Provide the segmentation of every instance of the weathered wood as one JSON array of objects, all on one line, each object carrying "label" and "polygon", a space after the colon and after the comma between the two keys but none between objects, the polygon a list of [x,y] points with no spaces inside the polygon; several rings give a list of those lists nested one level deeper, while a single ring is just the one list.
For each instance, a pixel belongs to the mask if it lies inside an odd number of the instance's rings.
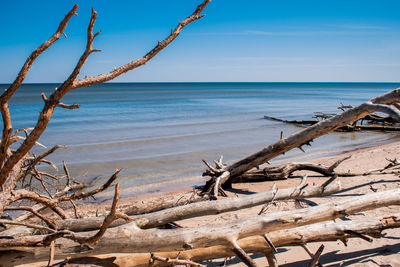
[{"label": "weathered wood", "polygon": [[[85,253],[90,255],[105,253],[134,252],[148,252],[182,250],[189,248],[193,249],[219,245],[231,246],[231,240],[237,240],[256,235],[261,236],[265,233],[282,229],[287,229],[320,222],[341,217],[345,214],[351,214],[384,206],[395,205],[400,205],[400,189],[395,189],[366,195],[354,197],[334,203],[328,203],[313,207],[298,210],[278,212],[246,218],[224,223],[223,225],[208,225],[190,228],[168,229],[151,229],[143,230],[137,227],[136,223],[129,223],[124,225],[109,229],[94,247],[91,251]],[[84,248],[75,244],[70,240],[57,240],[56,245],[60,246],[60,249],[56,251],[56,256],[63,256],[80,251]],[[0,246],[9,249],[9,242],[0,238]],[[41,236],[33,236],[31,237],[24,237],[25,240],[40,240]],[[39,248],[34,248],[36,258],[39,259],[41,254]],[[93,232],[80,233],[81,237],[93,235]],[[277,246],[276,242],[269,235],[272,241]],[[47,257],[47,249],[45,255]]]},{"label": "weathered wood", "polygon": [[[385,131],[400,131],[400,126],[393,123],[397,122],[393,118],[389,117],[382,117],[375,114],[370,114],[359,120],[361,124],[348,125],[335,129],[338,131],[355,131],[364,130]],[[292,124],[300,126],[308,126],[313,125],[319,122],[318,120],[286,120],[268,116],[264,116],[265,119]],[[365,120],[371,123],[364,126],[362,123]]]},{"label": "weathered wood", "polygon": [[[273,200],[280,200],[304,198],[317,197],[330,194],[339,191],[341,187],[339,182],[328,184],[324,184],[316,186],[308,186],[303,188],[304,183],[300,186],[283,189],[276,189],[251,195],[208,202],[199,202],[141,215],[131,216],[130,221],[136,222],[137,226],[143,229],[153,228],[165,225],[172,222],[191,218],[218,214],[252,207],[268,203]],[[79,232],[99,229],[104,220],[103,216],[78,219],[66,219],[57,222],[58,227],[61,229]],[[0,233],[0,236],[10,235],[15,237],[20,236],[17,229],[10,229]],[[114,221],[110,226],[115,227],[127,223],[127,220],[121,218]],[[32,236],[34,229],[27,231],[25,227],[21,227],[20,232],[25,237],[29,231]]]},{"label": "weathered wood", "polygon": [[318,263],[324,249],[324,245],[322,244],[312,258],[308,266],[309,267],[316,267],[314,266]]},{"label": "weathered wood", "polygon": [[253,259],[238,245],[236,240],[234,240],[230,243],[232,243],[233,249],[232,249],[235,254],[239,257],[246,266],[253,267],[257,267],[257,265]]},{"label": "weathered wood", "polygon": [[326,166],[319,164],[304,162],[306,163],[290,163],[279,166],[273,167],[267,167],[263,169],[257,170],[251,170],[237,177],[232,178],[233,183],[247,182],[262,181],[285,179],[289,178],[295,171],[307,170],[319,173],[325,176],[331,176],[336,174],[339,176],[354,176],[361,175],[358,173],[345,172],[339,173],[334,170],[342,163],[351,157],[346,157],[338,160],[331,165],[330,166]]},{"label": "weathered wood", "polygon": [[274,254],[275,253],[269,252],[264,254],[267,259],[268,265],[270,267],[278,267],[278,263],[276,258]]},{"label": "weathered wood", "polygon": [[[387,93],[372,99],[356,107],[347,110],[337,115],[321,121],[298,132],[276,142],[266,147],[259,151],[229,165],[221,169],[211,177],[204,187],[204,191],[208,191],[209,186],[214,186],[216,179],[224,173],[224,177],[220,181],[220,185],[232,183],[233,178],[241,175],[246,172],[267,162],[273,158],[286,152],[294,148],[298,148],[305,144],[309,144],[312,140],[330,132],[336,129],[358,120],[373,112],[380,112],[385,113],[394,118],[395,120],[400,121],[400,111],[390,106],[400,101],[400,89],[396,89]],[[225,175],[227,171],[230,175]]]},{"label": "weathered wood", "polygon": [[275,121],[287,123],[291,124],[302,125],[311,125],[315,124],[319,122],[318,120],[286,120],[274,117],[268,116],[264,116],[265,119],[267,119]]},{"label": "weathered wood", "polygon": [[[277,247],[294,246],[300,246],[306,243],[345,240],[358,237],[347,232],[352,231],[378,238],[381,236],[381,232],[386,229],[400,227],[400,214],[392,215],[354,221],[349,221],[325,222],[289,229],[270,232],[268,235],[271,240]],[[174,258],[185,259],[197,262],[207,260],[235,256],[230,245],[220,245],[211,247],[180,251],[159,252],[153,254],[167,258]],[[111,256],[109,254],[93,256],[93,258],[73,255],[74,259],[69,262],[84,263],[98,263],[107,259],[114,264],[127,267],[132,266],[143,267],[148,266],[152,254],[148,253],[116,253]],[[262,236],[252,236],[237,240],[240,247],[248,253],[255,253],[260,252],[266,254],[272,252],[265,240]],[[10,254],[0,254],[0,262],[13,262],[18,263],[30,258],[33,263],[32,254],[20,252],[19,254],[13,252]],[[168,266],[163,262],[155,262],[153,266]],[[24,266],[44,266],[39,263],[33,264],[29,263]],[[15,258],[16,254],[23,258]]]}]

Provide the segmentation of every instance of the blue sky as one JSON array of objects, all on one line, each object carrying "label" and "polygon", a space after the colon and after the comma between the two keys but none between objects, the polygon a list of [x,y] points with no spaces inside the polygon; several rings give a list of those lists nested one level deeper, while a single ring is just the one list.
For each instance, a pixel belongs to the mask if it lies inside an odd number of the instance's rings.
[{"label": "blue sky", "polygon": [[[177,39],[148,64],[115,80],[119,82],[203,81],[294,82],[342,82],[351,81],[369,82],[400,81],[400,0],[326,0],[322,1],[296,0],[277,1],[263,0],[241,1],[213,0],[205,10],[206,17],[186,27]],[[167,36],[173,27],[192,12],[200,1],[184,0],[158,1],[111,1],[100,0],[68,1],[32,0],[9,1],[1,0],[0,33],[0,83],[11,82],[30,53],[54,32],[59,22],[75,3],[79,4],[78,17],[73,17],[66,30],[67,38],[63,37],[37,60],[25,82],[59,82],[64,80],[71,71],[84,48],[87,28],[91,6],[99,13],[95,28],[103,33],[96,39],[94,47],[104,51],[92,55],[82,71],[82,77],[104,73],[129,61],[142,56],[160,40]]]}]

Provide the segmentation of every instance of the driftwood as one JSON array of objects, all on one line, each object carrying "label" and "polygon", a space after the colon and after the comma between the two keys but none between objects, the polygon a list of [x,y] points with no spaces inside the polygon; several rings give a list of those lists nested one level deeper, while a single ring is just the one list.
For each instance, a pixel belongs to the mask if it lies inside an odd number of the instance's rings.
[{"label": "driftwood", "polygon": [[[129,222],[135,222],[138,228],[145,229],[163,226],[176,221],[197,217],[219,214],[248,208],[268,203],[272,201],[316,197],[333,193],[341,189],[339,182],[333,182],[335,179],[331,179],[327,182],[317,186],[309,186],[304,177],[302,181],[296,188],[276,189],[247,196],[230,199],[222,199],[210,202],[199,202],[146,214],[133,216],[125,216],[114,221],[109,227],[114,227],[125,224]],[[78,232],[94,230],[99,229],[105,218],[101,216],[99,217],[92,217],[76,219],[71,218],[55,222],[60,229]],[[29,230],[27,226],[8,229],[0,234],[0,238],[6,236],[15,237],[31,235],[35,233],[36,229],[32,227]]]},{"label": "driftwood", "polygon": [[222,164],[222,161],[216,161],[216,167],[212,167],[209,163],[206,164],[208,168],[204,174],[211,177],[204,186],[203,193],[208,193],[213,190],[213,196],[217,197],[220,191],[222,185],[230,186],[234,178],[239,176],[254,168],[266,163],[273,158],[286,152],[294,148],[299,148],[310,143],[314,139],[362,118],[374,112],[380,112],[385,113],[400,122],[400,111],[393,105],[400,101],[400,89],[396,89],[392,91],[372,99],[356,107],[347,110],[339,114],[319,122],[288,137],[280,140],[270,145],[259,151],[229,165]]},{"label": "driftwood", "polygon": [[[318,206],[291,211],[278,212],[241,219],[219,225],[208,225],[190,228],[168,229],[151,229],[143,230],[137,227],[135,222],[109,229],[94,247],[89,251],[84,247],[75,245],[73,241],[66,239],[57,239],[56,246],[60,248],[55,251],[56,258],[82,251],[83,255],[92,255],[104,253],[137,252],[154,252],[204,248],[218,245],[229,246],[241,239],[253,236],[262,236],[268,232],[297,227],[329,220],[380,207],[392,205],[400,205],[400,188],[351,198],[333,203],[322,204]],[[48,254],[47,250],[42,250],[38,248],[33,248],[35,260],[46,258]],[[10,240],[0,240],[0,247],[11,248],[13,243],[21,245],[17,238]],[[28,236],[23,239],[37,242],[45,239],[47,235],[42,236]],[[92,236],[94,232],[79,233],[81,237]],[[8,251],[8,254],[13,253],[17,257],[18,251]],[[28,255],[23,259],[28,261],[30,256]],[[30,252],[27,247],[25,251]]]},{"label": "driftwood", "polygon": [[377,169],[372,169],[365,172],[360,173],[347,171],[341,172],[336,171],[336,169],[341,163],[350,158],[350,156],[338,160],[329,166],[325,166],[321,164],[317,164],[309,162],[297,163],[290,163],[284,164],[280,166],[268,167],[261,169],[251,170],[233,179],[232,182],[235,183],[251,182],[262,181],[285,179],[290,178],[294,172],[299,171],[310,171],[321,174],[323,176],[331,176],[336,175],[341,177],[345,177],[364,176],[374,174],[400,174],[400,164],[397,159],[392,160],[390,159],[385,159],[390,162],[385,167]]},{"label": "driftwood", "polygon": [[[368,119],[373,114],[371,114],[359,120],[362,124],[346,125],[335,130],[338,131],[356,131],[363,130],[386,131],[400,131],[400,126],[393,125],[394,120],[390,117],[384,117],[380,119],[374,119],[373,122],[377,122],[390,123],[389,125],[380,125],[376,124],[364,125],[363,126],[362,121],[366,120],[369,121]],[[268,116],[264,116],[264,118],[271,120],[282,122],[290,124],[294,124],[300,126],[308,126],[313,125],[319,122],[319,120],[286,120]]]},{"label": "driftwood", "polygon": [[[262,211],[256,216],[227,222],[222,225],[207,225],[189,228],[180,228],[176,221],[248,208],[280,200],[320,196],[337,191],[340,187],[338,183],[331,183],[337,176],[335,169],[344,159],[329,166],[306,164],[288,164],[284,166],[264,168],[262,172],[274,178],[288,178],[295,170],[309,170],[333,177],[319,186],[308,186],[304,180],[296,188],[278,189],[238,198],[198,202],[203,200],[217,197],[219,193],[224,195],[223,187],[248,175],[261,176],[252,169],[293,148],[300,148],[319,136],[339,128],[357,126],[351,123],[360,119],[378,121],[382,127],[389,127],[391,122],[400,119],[399,107],[400,93],[398,89],[373,99],[357,107],[342,106],[343,113],[335,116],[328,114],[315,114],[325,119],[296,134],[275,143],[258,152],[230,165],[223,164],[222,159],[215,161],[215,168],[206,162],[208,169],[205,173],[211,177],[203,192],[214,191],[213,195],[199,196],[194,194],[181,202],[174,199],[164,203],[156,202],[138,207],[129,206],[117,208],[119,194],[118,183],[115,187],[113,202],[107,216],[80,218],[79,206],[74,202],[90,197],[111,187],[117,178],[119,169],[103,184],[92,190],[87,191],[86,186],[76,181],[70,175],[67,165],[63,164],[65,176],[61,177],[41,171],[38,165],[43,164],[56,168],[46,157],[63,147],[57,145],[38,156],[30,152],[46,129],[56,108],[74,109],[79,108],[79,104],[66,104],[61,102],[64,96],[72,90],[109,81],[127,72],[145,64],[172,42],[187,25],[203,17],[202,12],[211,0],[204,0],[189,17],[178,23],[168,36],[141,58],[132,61],[105,74],[78,79],[81,70],[91,54],[101,51],[93,48],[94,40],[101,32],[93,32],[97,14],[93,9],[88,26],[86,48],[68,77],[49,97],[42,93],[44,105],[33,128],[13,129],[8,103],[23,82],[34,61],[63,35],[69,21],[76,13],[78,6],[74,6],[60,23],[55,33],[29,56],[15,80],[0,96],[0,110],[3,121],[3,130],[0,145],[0,216],[0,225],[8,229],[0,233],[0,262],[12,265],[23,262],[30,264],[38,260],[45,260],[48,266],[73,266],[71,255],[89,257],[103,253],[147,253],[144,255],[132,254],[129,258],[139,266],[145,264],[161,265],[182,264],[200,266],[195,261],[236,254],[247,266],[257,266],[247,252],[263,252],[272,266],[278,265],[273,253],[281,245],[303,245],[308,242],[359,237],[368,240],[365,234],[377,235],[383,228],[398,227],[398,217],[389,217],[357,224],[345,223],[319,223],[321,222],[388,205],[400,205],[400,189],[366,195],[303,209],[266,214]],[[27,211],[16,219],[6,215],[5,211]],[[311,267],[317,263],[322,250],[312,255]],[[396,159],[381,172],[394,171],[393,166],[399,165]],[[61,179],[66,182],[62,188],[55,187],[55,182]],[[84,260],[80,259],[79,266],[94,266]],[[383,112],[392,117],[380,117],[372,112]],[[40,191],[34,188],[35,184],[41,186]],[[61,262],[55,263],[57,259],[65,259]],[[122,263],[124,257],[116,259]],[[67,202],[71,209],[65,209]],[[146,262],[137,262],[146,258]],[[21,145],[14,144],[21,140]]]},{"label": "driftwood", "polygon": [[322,174],[324,176],[331,176],[335,175],[340,176],[357,176],[361,174],[357,173],[345,172],[340,173],[335,171],[335,170],[341,163],[350,158],[351,157],[347,157],[338,160],[330,166],[325,166],[320,164],[310,163],[290,163],[275,167],[267,167],[263,169],[259,170],[251,170],[239,176],[232,179],[232,183],[248,182],[263,181],[285,179],[289,178],[295,171],[310,171]]},{"label": "driftwood", "polygon": [[[379,238],[385,229],[396,228],[400,227],[400,215],[395,215],[385,216],[359,221],[349,221],[327,222],[304,226],[291,229],[275,231],[268,233],[268,237],[275,247],[298,246],[302,246],[307,243],[316,242],[334,241],[339,240],[345,243],[351,238],[360,238],[360,236],[370,236],[375,238]],[[204,261],[210,259],[214,259],[230,257],[235,255],[230,246],[219,245],[210,247],[182,251],[178,251],[151,253],[118,253],[110,257],[110,255],[99,255],[92,257],[86,257],[74,256],[78,257],[69,261],[71,263],[99,263],[103,259],[109,259],[109,262],[121,266],[134,266],[143,267],[148,265],[152,255],[167,258],[176,258],[198,262]],[[274,251],[268,244],[263,236],[252,236],[237,240],[238,245],[248,253],[270,253]],[[163,262],[154,262],[154,266],[168,266]],[[0,259],[8,260],[4,254]],[[12,259],[17,262],[19,259]],[[35,265],[40,267],[40,264]]]},{"label": "driftwood", "polygon": [[[336,131],[358,131],[363,130],[386,131],[400,131],[400,126],[398,121],[390,116],[385,117],[375,113],[371,113],[360,119],[355,121],[350,124],[337,128]],[[292,124],[300,126],[308,126],[313,125],[317,123],[322,119],[323,120],[330,118],[337,114],[329,114],[321,112],[314,112],[314,116],[315,120],[287,120],[269,116],[264,116],[265,119]],[[337,108],[344,111],[354,108],[350,105],[346,106],[342,104]],[[368,122],[365,126],[364,122]]]},{"label": "driftwood", "polygon": [[[13,202],[26,198],[46,206],[62,217],[66,216],[59,207],[58,203],[51,201],[54,197],[48,189],[46,183],[47,179],[60,179],[51,175],[37,170],[37,165],[41,163],[47,163],[54,166],[51,162],[45,160],[44,158],[55,151],[59,146],[53,148],[39,156],[32,156],[28,154],[34,146],[38,144],[38,140],[45,130],[56,108],[63,108],[72,109],[79,108],[78,104],[67,105],[61,102],[62,97],[72,90],[109,81],[129,71],[145,64],[173,41],[180,33],[185,26],[203,17],[201,13],[211,0],[204,0],[191,15],[179,23],[164,40],[160,42],[142,58],[130,62],[106,74],[77,79],[83,66],[91,54],[101,51],[93,48],[93,41],[101,32],[93,33],[94,25],[98,14],[93,9],[87,30],[87,40],[85,49],[72,72],[64,82],[48,97],[42,92],[44,104],[43,108],[34,127],[14,130],[12,126],[8,103],[23,82],[36,58],[53,44],[63,35],[68,22],[76,13],[79,5],[74,5],[61,22],[56,31],[49,39],[32,52],[14,81],[0,96],[0,109],[3,121],[3,132],[0,144],[0,185],[2,189],[0,193],[0,215]],[[44,196],[36,197],[32,190],[18,191],[18,187],[30,186],[32,179],[39,181],[48,195],[47,200]],[[20,139],[24,141],[13,150],[9,147]],[[69,191],[71,187],[69,174],[65,168],[68,179],[68,184],[64,190]],[[73,199],[69,199],[72,205],[76,208]],[[81,198],[86,198],[83,193]],[[25,136],[18,135],[25,134]]]}]

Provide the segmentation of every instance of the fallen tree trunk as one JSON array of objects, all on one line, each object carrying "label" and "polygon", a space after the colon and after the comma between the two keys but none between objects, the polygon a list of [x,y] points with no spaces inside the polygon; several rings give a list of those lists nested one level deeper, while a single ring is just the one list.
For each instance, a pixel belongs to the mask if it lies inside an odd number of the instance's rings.
[{"label": "fallen tree trunk", "polygon": [[286,120],[274,117],[268,116],[264,116],[265,119],[267,119],[275,121],[282,122],[290,124],[303,125],[313,125],[319,122],[318,120]]},{"label": "fallen tree trunk", "polygon": [[[273,189],[269,191],[257,193],[256,194],[234,198],[221,199],[216,201],[206,202],[201,202],[180,206],[151,213],[129,217],[129,221],[134,221],[141,229],[147,229],[162,226],[172,222],[191,218],[224,213],[252,207],[268,203],[274,200],[281,200],[305,198],[316,197],[333,193],[339,191],[341,187],[339,182],[331,183],[335,179],[331,179],[324,183],[318,186],[308,186],[304,177],[302,181],[297,187],[282,189]],[[94,230],[99,229],[105,217],[100,216],[98,217],[93,217],[77,219],[67,219],[56,222],[60,229],[78,232]],[[24,227],[17,227],[1,232],[0,236],[11,236],[16,237],[21,236],[32,235],[37,230],[33,229],[29,230]],[[126,224],[128,220],[120,218],[114,221],[109,227],[115,227],[121,225]]]},{"label": "fallen tree trunk", "polygon": [[[341,131],[357,131],[361,130],[382,131],[400,131],[400,126],[394,124],[395,120],[390,117],[381,117],[374,114],[371,114],[361,119],[361,124],[349,125],[351,124],[335,129]],[[294,124],[298,126],[308,126],[313,125],[319,122],[318,120],[286,120],[268,116],[264,116],[264,118],[275,121],[282,122],[290,124]],[[362,124],[363,120],[367,120],[371,123],[367,125]],[[376,124],[380,122],[382,124]]]},{"label": "fallen tree trunk", "polygon": [[335,175],[342,176],[357,176],[361,174],[348,172],[339,173],[334,170],[344,161],[351,157],[347,157],[342,159],[338,160],[330,166],[325,166],[320,164],[310,163],[290,163],[275,167],[267,167],[263,169],[259,170],[251,170],[237,177],[232,178],[232,182],[235,183],[247,182],[264,181],[272,180],[285,179],[289,178],[295,171],[302,171],[306,170],[315,172],[321,174],[325,176],[331,176]]},{"label": "fallen tree trunk", "polygon": [[[396,89],[392,91],[377,97],[358,106],[347,110],[341,113],[311,126],[274,143],[257,152],[227,166],[220,162],[216,162],[216,169],[207,164],[209,170],[205,173],[212,177],[206,184],[203,189],[203,193],[210,192],[217,183],[218,187],[225,184],[230,186],[234,177],[240,176],[246,172],[267,162],[273,158],[286,152],[294,148],[300,148],[304,145],[309,144],[313,139],[358,120],[373,112],[383,112],[400,122],[400,114],[398,109],[390,106],[400,101],[400,89]],[[214,196],[217,197],[219,190],[214,190]]]},{"label": "fallen tree trunk", "polygon": [[358,130],[362,130],[387,131],[400,131],[400,126],[384,125],[358,125],[354,126],[348,125],[348,129],[351,130],[357,131]]},{"label": "fallen tree trunk", "polygon": [[[381,237],[382,230],[400,227],[400,214],[385,216],[359,221],[326,222],[289,229],[276,231],[271,232],[267,234],[268,238],[275,247],[298,246],[313,242],[317,242],[334,241],[339,240],[345,242],[351,238],[360,238],[360,236],[370,236],[376,238]],[[112,255],[98,255],[91,257],[84,257],[76,256],[68,262],[70,263],[93,264],[98,264],[106,262],[114,264],[118,266],[148,266],[151,259],[151,253],[117,253]],[[154,255],[166,258],[176,258],[198,262],[211,259],[215,259],[235,256],[231,246],[218,245],[210,247],[181,251],[159,252]],[[251,236],[237,241],[239,246],[248,253],[269,253],[273,251],[266,241],[265,236]],[[6,255],[0,255],[0,262],[10,262],[13,264],[21,262],[20,259],[11,259]],[[169,266],[162,262],[154,262],[152,266]],[[43,263],[36,263],[35,265],[27,264],[27,266],[42,266]]]},{"label": "fallen tree trunk", "polygon": [[[345,242],[351,238],[359,238],[359,235],[370,236],[377,238],[381,237],[381,232],[386,229],[395,228],[400,227],[400,215],[393,215],[362,221],[332,222],[321,223],[285,230],[276,231],[268,233],[268,237],[275,247],[296,246],[300,246],[307,243],[316,242],[335,241],[340,240]],[[230,246],[213,246],[213,247],[190,250],[178,252],[163,252],[155,254],[170,258],[178,257],[181,259],[185,259],[198,262],[210,259],[215,259],[235,256]],[[254,236],[238,240],[239,246],[248,253],[262,253],[267,254],[273,252],[273,249],[269,246],[264,237],[260,236]],[[144,254],[119,255],[113,263],[123,266],[146,266],[149,261],[150,253]],[[154,266],[167,266],[162,264],[157,264]],[[75,262],[81,262],[77,258]]]},{"label": "fallen tree trunk", "polygon": [[398,174],[399,172],[398,167],[400,164],[396,158],[392,160],[390,159],[386,159],[390,163],[383,168],[377,169],[372,169],[368,171],[359,173],[347,171],[341,172],[336,171],[336,169],[341,163],[350,158],[351,157],[347,157],[338,160],[329,166],[325,166],[320,164],[310,163],[290,163],[279,166],[273,167],[267,167],[263,169],[259,170],[251,170],[237,177],[233,178],[234,183],[248,182],[265,181],[282,179],[286,179],[290,177],[295,171],[302,171],[306,170],[311,171],[322,174],[324,176],[331,176],[336,175],[342,177],[347,177],[362,176],[374,174],[374,175],[381,174]]},{"label": "fallen tree trunk", "polygon": [[[226,223],[222,225],[207,225],[199,227],[172,229],[151,229],[143,230],[137,227],[135,222],[109,229],[94,247],[89,251],[82,253],[86,255],[92,255],[104,253],[133,252],[148,252],[180,250],[209,247],[219,245],[231,246],[237,240],[251,236],[261,236],[268,232],[311,224],[342,217],[346,215],[390,205],[400,205],[400,188],[351,198],[304,209],[280,212],[255,216]],[[78,246],[70,240],[59,239],[55,245],[60,248],[54,253],[60,258],[86,249],[80,245]],[[15,244],[22,245],[17,238],[9,240],[0,239],[0,246],[7,249],[9,253],[17,253],[8,250]],[[34,257],[38,259],[47,257],[48,251],[37,247],[32,249],[27,248],[23,250],[34,252]],[[47,236],[30,236],[23,239],[32,242],[40,242]],[[81,237],[93,235],[93,232],[80,233]]]}]

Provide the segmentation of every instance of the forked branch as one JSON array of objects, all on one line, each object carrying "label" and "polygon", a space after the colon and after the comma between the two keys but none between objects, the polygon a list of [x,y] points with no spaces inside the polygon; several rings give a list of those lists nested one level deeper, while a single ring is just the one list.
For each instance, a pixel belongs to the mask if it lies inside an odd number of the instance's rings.
[{"label": "forked branch", "polygon": [[162,41],[158,43],[156,47],[155,47],[144,56],[142,58],[138,59],[119,67],[108,73],[91,77],[85,78],[80,80],[74,81],[72,85],[72,89],[76,89],[79,88],[93,85],[103,83],[114,79],[122,74],[141,66],[145,64],[155,56],[162,50],[178,37],[184,27],[193,22],[203,17],[202,12],[211,0],[204,0],[196,9],[192,14],[178,24],[175,29],[171,31],[170,35]]},{"label": "forked branch", "polygon": [[[120,75],[138,67],[146,63],[172,42],[180,33],[185,26],[202,17],[200,14],[211,0],[204,0],[191,15],[181,22],[178,25],[170,35],[142,58],[131,62],[107,74],[91,77],[76,81],[81,69],[91,53],[100,51],[92,48],[93,42],[100,32],[93,34],[93,30],[97,15],[93,9],[87,32],[87,41],[86,48],[83,54],[80,58],[70,76],[64,82],[45,102],[44,107],[33,130],[20,147],[6,160],[7,156],[6,154],[8,145],[8,137],[12,130],[10,115],[8,109],[7,101],[18,87],[12,86],[11,90],[7,90],[2,98],[2,102],[5,107],[1,109],[5,125],[4,130],[3,139],[1,144],[6,147],[0,147],[0,167],[4,167],[0,169],[0,186],[4,184],[14,166],[28,153],[38,140],[46,128],[56,107],[60,105],[60,101],[63,96],[71,90],[87,86],[102,83],[114,79]],[[75,6],[66,17],[66,22],[75,13],[77,6]],[[56,36],[60,36],[65,27],[60,26]],[[48,47],[46,45],[44,50],[40,46],[39,51],[43,52]],[[25,69],[26,73],[30,67]],[[63,108],[68,106],[61,105]]]}]

